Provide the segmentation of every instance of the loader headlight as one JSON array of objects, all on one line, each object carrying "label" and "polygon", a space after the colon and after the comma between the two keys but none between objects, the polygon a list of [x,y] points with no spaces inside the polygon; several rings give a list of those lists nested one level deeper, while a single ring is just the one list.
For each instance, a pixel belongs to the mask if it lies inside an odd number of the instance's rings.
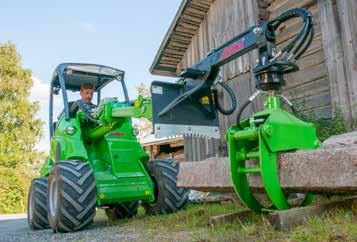
[{"label": "loader headlight", "polygon": [[65,130],[67,134],[72,135],[75,133],[75,128],[72,126],[68,126],[68,128],[67,126]]}]

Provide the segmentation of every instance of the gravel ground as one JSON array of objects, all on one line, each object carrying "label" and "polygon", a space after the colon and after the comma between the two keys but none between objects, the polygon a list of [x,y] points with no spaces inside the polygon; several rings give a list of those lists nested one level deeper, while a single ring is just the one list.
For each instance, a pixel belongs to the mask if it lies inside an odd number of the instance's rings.
[{"label": "gravel ground", "polygon": [[107,241],[148,241],[148,237],[152,241],[192,241],[192,232],[188,232],[184,231],[175,233],[165,234],[156,234],[158,231],[143,230],[142,228],[138,229],[132,226],[126,225],[122,225],[110,226],[105,216],[99,210],[93,224],[85,230],[72,233],[54,233],[51,229],[35,231],[30,230],[27,224],[26,214],[6,215],[0,215],[0,242],[15,241],[24,241],[28,242],[33,241],[39,242],[46,241],[98,241],[102,242]]}]

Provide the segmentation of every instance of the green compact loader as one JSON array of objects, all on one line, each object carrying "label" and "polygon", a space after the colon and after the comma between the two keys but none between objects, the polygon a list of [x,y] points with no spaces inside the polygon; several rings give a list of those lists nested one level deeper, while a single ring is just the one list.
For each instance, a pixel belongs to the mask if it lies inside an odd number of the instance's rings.
[{"label": "green compact loader", "polygon": [[[103,207],[110,219],[130,218],[137,214],[140,201],[148,215],[172,213],[185,207],[188,201],[188,190],[176,187],[176,181],[179,165],[175,160],[159,160],[149,161],[149,156],[141,146],[136,137],[136,132],[132,124],[132,118],[144,117],[152,120],[151,100],[140,96],[134,101],[129,100],[124,78],[124,71],[105,66],[89,64],[63,63],[56,68],[51,82],[49,108],[50,154],[40,172],[41,177],[33,179],[30,189],[28,200],[28,224],[33,229],[43,229],[51,227],[56,232],[69,232],[81,230],[92,223],[97,207]],[[80,101],[68,102],[67,90],[79,91],[81,86],[88,83],[93,86],[97,97],[97,106]],[[123,100],[116,98],[105,98],[101,100],[101,89],[113,80],[121,83]],[[62,96],[64,108],[57,121],[53,123],[53,97],[60,92]]]}]

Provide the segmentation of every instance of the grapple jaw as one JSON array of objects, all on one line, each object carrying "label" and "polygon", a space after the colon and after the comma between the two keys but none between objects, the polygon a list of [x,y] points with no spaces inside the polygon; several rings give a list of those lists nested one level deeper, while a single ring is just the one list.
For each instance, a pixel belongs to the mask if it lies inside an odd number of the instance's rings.
[{"label": "grapple jaw", "polygon": [[173,83],[154,81],[151,86],[152,104],[154,131],[156,137],[167,137],[187,134],[207,137],[220,138],[220,134],[218,124],[218,116],[214,104],[213,95],[210,89],[203,84],[195,85]]},{"label": "grapple jaw", "polygon": [[[280,109],[278,97],[271,96],[266,99],[266,109],[241,122],[241,130],[235,124],[227,130],[226,137],[228,145],[232,183],[237,194],[246,206],[257,212],[263,212],[269,210],[280,210],[289,209],[291,206],[288,200],[288,194],[285,194],[281,187],[279,177],[279,166],[277,160],[277,154],[283,152],[289,152],[297,150],[311,150],[319,148],[321,144],[316,135],[316,130],[313,124],[302,121],[286,111]],[[257,200],[250,188],[248,176],[253,174],[260,175],[266,193],[272,205],[271,207],[266,207]],[[307,194],[300,205],[303,206],[311,203],[313,198],[311,194]],[[250,167],[248,160],[256,160],[255,166]],[[253,120],[265,120],[257,125]]]}]

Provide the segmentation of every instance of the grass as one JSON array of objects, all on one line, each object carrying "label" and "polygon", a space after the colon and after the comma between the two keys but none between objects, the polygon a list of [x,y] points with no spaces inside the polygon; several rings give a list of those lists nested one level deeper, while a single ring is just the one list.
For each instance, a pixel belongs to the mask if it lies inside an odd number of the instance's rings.
[{"label": "grass", "polygon": [[210,241],[357,241],[357,206],[351,210],[345,209],[339,209],[333,210],[319,217],[314,217],[307,220],[305,224],[298,226],[287,231],[277,231],[269,224],[265,216],[257,214],[253,214],[243,222],[239,221],[214,226],[208,225],[209,217],[233,212],[242,211],[244,208],[229,202],[222,204],[191,204],[184,210],[174,214],[158,216],[149,216],[145,215],[143,208],[139,208],[138,215],[133,219],[114,221],[113,225],[126,228],[137,231],[144,232],[147,241],[158,241],[158,235],[164,235],[159,241],[169,241],[178,240],[207,242]]}]

